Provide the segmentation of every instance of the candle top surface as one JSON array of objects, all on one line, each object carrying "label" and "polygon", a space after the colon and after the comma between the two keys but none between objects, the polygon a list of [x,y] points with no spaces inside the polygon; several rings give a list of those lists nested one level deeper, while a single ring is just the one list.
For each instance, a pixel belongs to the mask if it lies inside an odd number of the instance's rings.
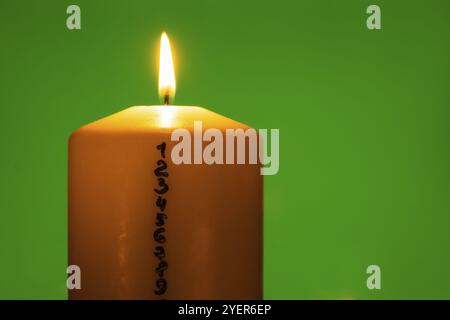
[{"label": "candle top surface", "polygon": [[221,130],[241,128],[245,130],[251,127],[201,107],[189,106],[133,106],[86,125],[78,129],[77,132],[88,131],[103,131],[107,132],[114,131],[139,132],[152,132],[156,131],[163,132],[171,131],[177,128],[185,128],[189,130],[193,130],[195,121],[201,121],[203,128],[216,128]]}]

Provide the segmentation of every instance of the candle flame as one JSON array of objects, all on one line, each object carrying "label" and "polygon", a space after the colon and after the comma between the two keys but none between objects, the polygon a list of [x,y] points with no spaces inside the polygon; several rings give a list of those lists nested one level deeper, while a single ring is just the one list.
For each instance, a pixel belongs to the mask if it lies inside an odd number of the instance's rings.
[{"label": "candle flame", "polygon": [[176,89],[175,75],[172,54],[169,40],[166,32],[163,32],[161,37],[160,50],[159,80],[159,95],[165,99],[165,103],[169,101],[167,100],[174,97]]}]

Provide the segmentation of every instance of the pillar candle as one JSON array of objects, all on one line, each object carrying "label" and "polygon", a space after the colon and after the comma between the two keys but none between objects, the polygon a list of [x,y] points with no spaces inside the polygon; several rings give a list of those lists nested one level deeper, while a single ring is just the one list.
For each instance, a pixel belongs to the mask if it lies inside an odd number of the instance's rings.
[{"label": "pillar candle", "polygon": [[175,164],[171,158],[171,152],[177,141],[171,141],[171,133],[178,128],[185,128],[194,138],[194,121],[202,121],[203,130],[214,127],[224,133],[226,129],[249,129],[246,125],[200,107],[160,105],[131,107],[84,126],[74,132],[69,139],[69,203],[68,207],[69,239],[69,264],[79,266],[81,271],[81,289],[69,290],[69,299],[262,299],[262,178],[259,164]]}]

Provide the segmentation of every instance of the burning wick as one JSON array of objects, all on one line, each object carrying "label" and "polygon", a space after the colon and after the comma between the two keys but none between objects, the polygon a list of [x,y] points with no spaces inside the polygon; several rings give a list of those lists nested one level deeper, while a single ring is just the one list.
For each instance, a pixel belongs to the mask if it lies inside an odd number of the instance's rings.
[{"label": "burning wick", "polygon": [[169,105],[170,99],[174,97],[176,89],[175,75],[174,70],[174,66],[173,62],[172,53],[169,40],[167,35],[164,31],[161,36],[160,53],[159,76],[159,94],[164,100],[164,104],[165,106]]}]

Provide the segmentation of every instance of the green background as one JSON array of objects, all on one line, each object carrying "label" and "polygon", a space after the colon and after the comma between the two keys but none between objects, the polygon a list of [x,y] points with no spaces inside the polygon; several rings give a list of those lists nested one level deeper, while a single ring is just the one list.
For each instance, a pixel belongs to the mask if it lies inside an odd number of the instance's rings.
[{"label": "green background", "polygon": [[[69,134],[82,125],[132,105],[157,104],[157,49],[161,31],[167,31],[173,44],[177,65],[177,104],[200,105],[258,128],[280,128],[280,170],[278,175],[265,177],[265,256],[264,297],[270,299],[367,299],[450,298],[450,89],[450,4],[449,0],[419,1],[344,0],[212,1],[137,1],[101,0],[47,1],[0,0],[0,149],[0,298],[66,299],[67,141]],[[379,4],[382,10],[382,30],[372,32],[366,28],[366,9],[369,4]],[[82,30],[70,31],[66,28],[66,9],[69,4],[79,4],[82,12]],[[371,264],[380,265],[382,272],[382,289],[369,291],[366,286],[366,267]]]}]

